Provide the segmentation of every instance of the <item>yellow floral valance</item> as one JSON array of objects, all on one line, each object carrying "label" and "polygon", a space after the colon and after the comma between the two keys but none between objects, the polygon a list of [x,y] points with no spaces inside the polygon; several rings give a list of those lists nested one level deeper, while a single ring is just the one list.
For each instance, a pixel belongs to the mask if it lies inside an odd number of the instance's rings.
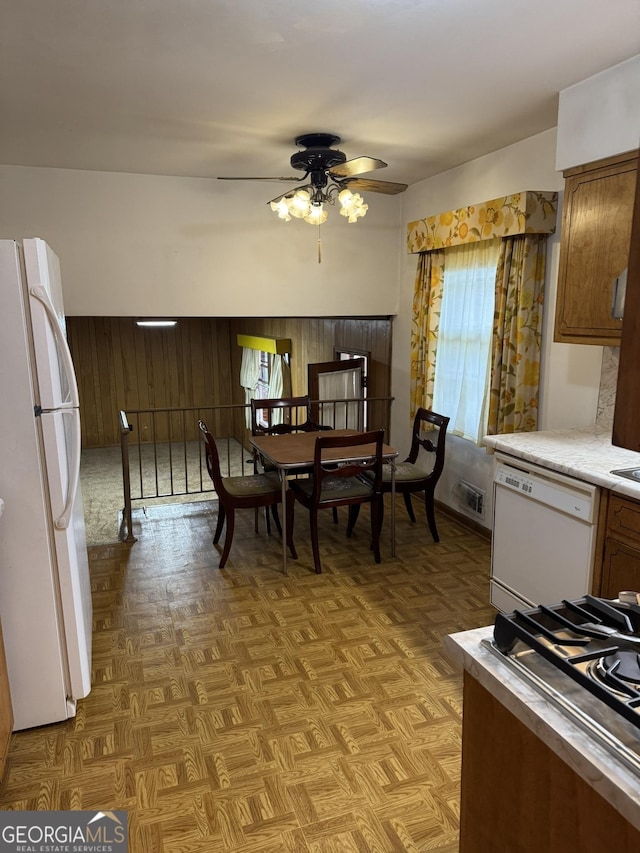
[{"label": "yellow floral valance", "polygon": [[521,234],[550,234],[555,232],[557,208],[557,192],[537,191],[524,191],[408,223],[408,252],[415,253],[429,251],[497,237],[501,238]]}]

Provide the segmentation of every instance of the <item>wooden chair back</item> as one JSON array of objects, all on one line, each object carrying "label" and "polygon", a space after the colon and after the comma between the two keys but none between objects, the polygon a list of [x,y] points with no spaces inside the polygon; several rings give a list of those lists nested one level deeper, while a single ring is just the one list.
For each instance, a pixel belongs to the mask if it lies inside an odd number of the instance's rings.
[{"label": "wooden chair back", "polygon": [[[416,519],[412,504],[411,495],[423,492],[426,518],[434,541],[440,542],[435,517],[434,494],[436,485],[442,473],[445,459],[445,440],[449,418],[420,407],[416,413],[413,425],[411,446],[409,456],[396,466],[395,485],[396,494],[402,494],[407,512],[411,521],[415,523]],[[350,509],[347,536],[351,535],[358,517],[359,508],[356,504]],[[427,453],[434,458],[431,470],[415,465],[421,453]],[[390,493],[392,487],[390,471],[383,471],[382,492]]]},{"label": "wooden chair back", "polygon": [[198,423],[205,445],[205,458],[207,470],[217,492],[219,496],[226,493],[220,468],[219,456],[216,443],[214,437],[208,430],[206,423],[201,420]]},{"label": "wooden chair back", "polygon": [[[308,395],[284,398],[251,399],[251,427],[252,435],[285,434],[304,431],[309,432],[331,428],[314,423],[310,416],[310,399]],[[267,411],[267,426],[259,422],[259,412]],[[282,412],[282,422],[273,423],[273,416],[275,412]]]},{"label": "wooden chair back", "polygon": [[340,506],[358,507],[364,503],[370,503],[372,546],[376,563],[381,560],[379,542],[382,515],[383,493],[382,484],[383,446],[384,430],[381,429],[352,435],[336,435],[329,432],[318,437],[316,441],[311,480],[292,480],[287,495],[287,528],[291,536],[291,545],[293,548],[294,504],[297,500],[310,512],[310,531],[315,571],[321,573],[321,563],[319,547],[318,515],[320,509],[331,508],[335,514]]},{"label": "wooden chair back", "polygon": [[[383,459],[382,454],[384,430],[381,429],[349,436],[323,435],[316,440],[313,471],[314,485],[311,500],[319,507],[344,505],[350,503],[336,486],[327,493],[324,487],[328,477],[331,481],[368,475],[374,493],[381,493]],[[348,455],[353,460],[336,464],[336,454],[330,451],[340,450],[340,455],[344,454],[345,449],[349,449]],[[363,447],[370,445],[371,455],[363,455]]]},{"label": "wooden chair back", "polygon": [[[450,418],[420,407],[415,416],[413,425],[411,446],[409,454],[405,461],[415,464],[421,451],[431,454],[435,454],[433,467],[429,473],[424,476],[431,480],[437,482],[443,470],[445,458],[445,442],[447,429]],[[430,426],[436,428],[436,430],[425,428]]]}]

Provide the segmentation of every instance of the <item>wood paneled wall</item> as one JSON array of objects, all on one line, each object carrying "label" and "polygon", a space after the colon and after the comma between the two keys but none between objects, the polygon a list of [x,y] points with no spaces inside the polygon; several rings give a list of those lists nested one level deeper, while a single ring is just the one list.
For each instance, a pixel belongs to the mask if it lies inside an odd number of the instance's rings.
[{"label": "wood paneled wall", "polygon": [[[293,395],[303,395],[308,392],[307,365],[311,363],[333,361],[335,349],[364,351],[371,354],[368,395],[373,398],[390,396],[391,371],[392,319],[388,317],[366,318],[253,318],[235,319],[230,322],[232,376],[239,376],[241,356],[241,349],[236,345],[237,333],[288,338],[292,340],[291,367]],[[375,424],[389,430],[389,422]],[[236,439],[242,437],[236,433]]]},{"label": "wood paneled wall", "polygon": [[79,384],[83,447],[98,447],[119,444],[118,410],[177,407],[230,404],[231,375],[230,370],[228,321],[219,319],[201,318],[181,319],[174,328],[141,328],[129,318],[68,317],[67,332]]},{"label": "wood paneled wall", "polygon": [[241,352],[235,340],[238,333],[284,337],[292,339],[292,385],[294,394],[307,394],[307,363],[333,360],[335,347],[371,351],[369,396],[386,396],[390,395],[391,340],[391,318],[181,318],[173,328],[141,328],[130,318],[67,317],[67,333],[79,382],[83,448],[119,444],[118,411],[151,408],[180,408],[236,404],[245,402],[239,380]]},{"label": "wood paneled wall", "polygon": [[239,375],[241,351],[236,344],[236,336],[240,333],[290,338],[292,342],[291,366],[292,376],[292,391],[294,395],[307,394],[307,364],[334,360],[334,348],[353,349],[371,352],[369,396],[387,396],[390,392],[391,341],[391,319],[386,318],[251,318],[231,320],[229,328],[232,348],[232,369],[234,375]]}]

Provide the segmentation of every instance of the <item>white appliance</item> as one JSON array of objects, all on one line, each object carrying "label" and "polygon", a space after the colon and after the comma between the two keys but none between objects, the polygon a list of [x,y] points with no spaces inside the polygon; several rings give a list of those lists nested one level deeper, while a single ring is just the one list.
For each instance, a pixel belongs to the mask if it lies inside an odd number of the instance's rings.
[{"label": "white appliance", "polygon": [[77,386],[71,357],[66,340],[59,261],[52,249],[41,239],[0,240],[0,495],[6,503],[0,540],[0,618],[4,637],[15,730],[51,723],[75,716],[76,702],[90,692],[92,621],[92,606],[79,474],[81,444]]},{"label": "white appliance", "polygon": [[595,551],[599,497],[599,487],[496,452],[494,476],[494,511],[491,556],[490,600],[495,607],[504,612],[550,604],[566,599],[576,599],[590,592]]}]

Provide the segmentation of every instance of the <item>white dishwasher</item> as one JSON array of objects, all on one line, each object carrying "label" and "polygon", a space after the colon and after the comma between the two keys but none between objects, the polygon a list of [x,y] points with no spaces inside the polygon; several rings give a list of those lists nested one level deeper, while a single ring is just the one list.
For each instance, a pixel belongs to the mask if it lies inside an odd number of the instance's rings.
[{"label": "white dishwasher", "polygon": [[495,607],[504,612],[560,602],[565,598],[574,599],[590,593],[596,540],[600,489],[596,486],[518,459],[495,453],[493,525],[491,558],[490,600]]}]

